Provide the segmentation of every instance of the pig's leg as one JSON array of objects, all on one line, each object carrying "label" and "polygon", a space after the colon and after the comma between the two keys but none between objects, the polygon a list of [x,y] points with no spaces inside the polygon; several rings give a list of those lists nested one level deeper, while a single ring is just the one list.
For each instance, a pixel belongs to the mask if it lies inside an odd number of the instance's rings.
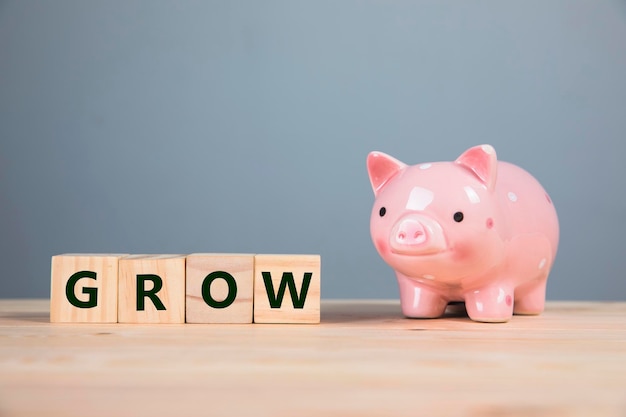
[{"label": "pig's leg", "polygon": [[545,297],[547,278],[547,273],[546,275],[529,283],[523,285],[516,289],[515,293],[514,310],[514,314],[529,315],[535,315],[539,314],[543,311],[545,303]]},{"label": "pig's leg", "polygon": [[552,248],[547,238],[541,235],[534,234],[515,237],[510,246],[510,252],[508,256],[510,268],[508,273],[520,278],[516,282],[523,282],[515,289],[514,314],[538,314],[543,311],[545,300],[546,281],[552,264]]},{"label": "pig's leg", "polygon": [[473,321],[488,322],[506,322],[511,319],[513,312],[513,292],[511,286],[499,284],[495,284],[467,292],[465,295],[466,309],[469,316]]},{"label": "pig's leg", "polygon": [[407,317],[412,318],[434,318],[442,316],[444,314],[448,301],[438,292],[434,289],[424,285],[403,275],[398,273],[397,276],[400,289],[401,305],[403,314]]}]

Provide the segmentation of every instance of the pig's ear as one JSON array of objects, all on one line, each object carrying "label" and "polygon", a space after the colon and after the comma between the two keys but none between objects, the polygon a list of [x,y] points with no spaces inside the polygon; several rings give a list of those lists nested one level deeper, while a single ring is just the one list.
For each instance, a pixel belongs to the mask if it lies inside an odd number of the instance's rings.
[{"label": "pig's ear", "polygon": [[367,167],[370,180],[375,196],[380,192],[387,182],[396,174],[407,166],[406,164],[392,157],[381,152],[372,152],[368,155],[367,162]]},{"label": "pig's ear", "polygon": [[469,149],[462,154],[455,162],[471,170],[485,185],[490,190],[494,190],[496,182],[497,170],[497,158],[495,150],[491,145],[481,145]]}]

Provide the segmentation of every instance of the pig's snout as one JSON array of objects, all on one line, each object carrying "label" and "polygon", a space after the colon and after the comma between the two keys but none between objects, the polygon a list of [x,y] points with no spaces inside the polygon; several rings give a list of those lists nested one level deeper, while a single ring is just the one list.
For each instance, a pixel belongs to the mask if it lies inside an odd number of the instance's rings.
[{"label": "pig's snout", "polygon": [[423,254],[437,252],[444,249],[445,243],[441,226],[435,221],[424,216],[412,214],[401,218],[392,229],[390,237],[390,246],[393,252],[401,254]]},{"label": "pig's snout", "polygon": [[414,219],[407,219],[400,222],[394,231],[394,236],[395,242],[399,245],[413,246],[423,244],[426,240],[426,231],[423,225],[418,221]]}]

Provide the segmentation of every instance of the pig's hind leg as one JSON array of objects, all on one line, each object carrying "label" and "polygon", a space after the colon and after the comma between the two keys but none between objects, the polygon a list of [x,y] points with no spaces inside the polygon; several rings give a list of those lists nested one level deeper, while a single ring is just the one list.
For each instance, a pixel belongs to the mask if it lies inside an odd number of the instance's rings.
[{"label": "pig's hind leg", "polygon": [[539,315],[544,309],[547,278],[547,272],[542,277],[536,279],[517,288],[515,292],[514,309],[514,314],[521,315]]},{"label": "pig's hind leg", "polygon": [[519,283],[515,289],[514,306],[514,314],[525,315],[535,315],[539,314],[543,311],[545,303],[546,283],[552,264],[553,259],[551,247],[549,241],[543,236],[531,235],[523,238],[527,241],[525,245],[518,245],[518,256],[512,258],[513,270],[518,278],[517,282]]}]

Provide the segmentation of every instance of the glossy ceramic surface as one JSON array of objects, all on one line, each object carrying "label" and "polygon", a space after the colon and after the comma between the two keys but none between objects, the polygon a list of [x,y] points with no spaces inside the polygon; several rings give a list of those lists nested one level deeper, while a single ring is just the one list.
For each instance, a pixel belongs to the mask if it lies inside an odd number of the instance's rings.
[{"label": "glossy ceramic surface", "polygon": [[464,301],[470,318],[477,321],[492,322],[507,322],[513,314],[538,314],[544,309],[546,281],[557,251],[559,232],[557,215],[551,199],[535,178],[517,166],[497,160],[495,149],[488,144],[469,149],[453,162],[426,163],[410,166],[382,152],[371,152],[366,163],[376,199],[371,216],[370,230],[373,242],[381,257],[396,271],[403,313],[411,318],[432,318],[441,316],[449,302]]}]

